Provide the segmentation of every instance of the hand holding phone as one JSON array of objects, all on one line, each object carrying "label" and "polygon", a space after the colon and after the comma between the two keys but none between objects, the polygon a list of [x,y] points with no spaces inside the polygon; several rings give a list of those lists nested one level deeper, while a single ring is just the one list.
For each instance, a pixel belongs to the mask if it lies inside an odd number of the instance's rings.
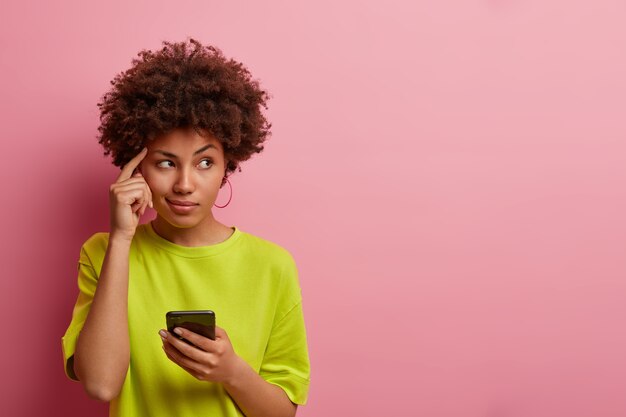
[{"label": "hand holding phone", "polygon": [[[232,380],[234,375],[240,371],[246,362],[236,354],[226,331],[214,324],[215,314],[211,311],[205,310],[203,311],[172,311],[167,314],[167,327],[170,332],[159,331],[163,342],[163,350],[168,359],[183,369],[198,380],[221,383]],[[177,327],[185,337],[184,339],[172,331]]]}]

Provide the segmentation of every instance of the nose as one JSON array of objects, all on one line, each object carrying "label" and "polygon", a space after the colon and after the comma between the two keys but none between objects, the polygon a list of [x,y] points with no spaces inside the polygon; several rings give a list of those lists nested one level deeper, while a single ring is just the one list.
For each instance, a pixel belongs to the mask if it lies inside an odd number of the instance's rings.
[{"label": "nose", "polygon": [[189,194],[193,192],[195,188],[193,184],[192,173],[189,168],[182,168],[178,171],[176,180],[173,187],[173,191],[178,194]]}]

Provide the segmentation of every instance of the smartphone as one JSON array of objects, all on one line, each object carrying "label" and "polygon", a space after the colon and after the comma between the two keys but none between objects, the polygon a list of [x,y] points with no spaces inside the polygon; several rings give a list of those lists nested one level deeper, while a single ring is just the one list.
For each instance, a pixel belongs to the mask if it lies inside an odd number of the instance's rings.
[{"label": "smartphone", "polygon": [[185,339],[175,334],[173,331],[175,327],[181,327],[208,338],[215,341],[215,313],[210,310],[188,310],[186,311],[171,311],[166,313],[166,323],[168,331],[182,340],[190,344],[193,344]]}]

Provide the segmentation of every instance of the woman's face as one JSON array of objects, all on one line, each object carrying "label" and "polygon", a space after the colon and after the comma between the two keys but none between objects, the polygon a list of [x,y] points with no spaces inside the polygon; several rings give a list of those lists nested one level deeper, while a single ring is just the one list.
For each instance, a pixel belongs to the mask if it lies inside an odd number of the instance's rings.
[{"label": "woman's face", "polygon": [[141,172],[152,192],[154,208],[161,219],[178,228],[190,228],[213,222],[212,208],[217,196],[225,173],[226,163],[222,145],[217,139],[209,135],[201,136],[193,129],[178,129],[155,140],[148,145],[148,153],[140,166]]}]

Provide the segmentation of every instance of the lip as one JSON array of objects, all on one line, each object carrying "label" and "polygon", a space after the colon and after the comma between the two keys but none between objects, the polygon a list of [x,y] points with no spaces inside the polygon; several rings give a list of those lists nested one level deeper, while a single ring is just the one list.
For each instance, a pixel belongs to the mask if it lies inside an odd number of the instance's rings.
[{"label": "lip", "polygon": [[189,213],[198,206],[198,204],[190,201],[180,200],[170,200],[166,198],[165,200],[172,211],[178,214],[187,214]]},{"label": "lip", "polygon": [[166,199],[169,203],[180,206],[194,206],[199,204],[190,201],[182,200],[172,200]]}]

